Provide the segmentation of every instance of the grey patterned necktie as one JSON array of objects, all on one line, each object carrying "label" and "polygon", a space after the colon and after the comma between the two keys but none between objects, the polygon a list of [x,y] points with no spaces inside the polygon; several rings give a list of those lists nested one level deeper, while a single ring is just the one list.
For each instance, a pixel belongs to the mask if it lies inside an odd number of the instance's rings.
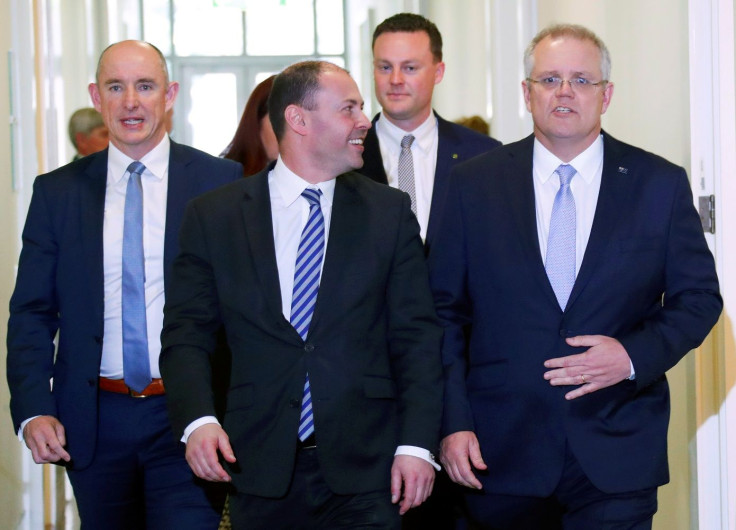
[{"label": "grey patterned necktie", "polygon": [[399,189],[408,193],[411,199],[411,208],[415,215],[417,214],[416,203],[416,197],[414,173],[413,158],[411,150],[411,146],[415,138],[413,135],[407,135],[402,138],[401,145],[401,152],[399,157],[398,170],[398,185]]}]

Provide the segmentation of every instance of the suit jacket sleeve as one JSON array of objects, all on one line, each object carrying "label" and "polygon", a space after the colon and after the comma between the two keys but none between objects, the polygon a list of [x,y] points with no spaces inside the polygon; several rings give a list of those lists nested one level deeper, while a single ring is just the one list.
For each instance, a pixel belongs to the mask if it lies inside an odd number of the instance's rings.
[{"label": "suit jacket sleeve", "polygon": [[178,440],[188,424],[202,416],[216,416],[215,400],[212,385],[212,370],[210,357],[216,350],[218,332],[222,325],[213,273],[209,262],[208,251],[196,203],[191,203],[186,210],[180,232],[180,253],[173,263],[170,287],[167,293],[162,334],[162,351],[159,364],[167,391],[167,402],[174,432]]},{"label": "suit jacket sleeve", "polygon": [[442,381],[439,351],[441,340],[441,330],[435,312],[428,281],[427,271],[416,219],[412,213],[409,196],[404,193],[399,233],[397,240],[394,262],[386,291],[389,310],[389,338],[393,369],[401,395],[402,420],[399,435],[399,444],[418,446],[434,452],[438,446],[442,405]]},{"label": "suit jacket sleeve", "polygon": [[56,299],[55,278],[56,274],[58,250],[51,223],[51,215],[49,209],[49,198],[43,185],[44,179],[40,177],[34,182],[34,190],[23,234],[23,248],[20,256],[16,286],[10,302],[10,313],[7,338],[7,376],[11,394],[11,412],[16,432],[22,421],[37,415],[48,415],[57,416],[56,403],[51,393],[50,380],[53,375],[53,368],[55,347],[53,341],[59,326],[59,310]]},{"label": "suit jacket sleeve", "polygon": [[694,207],[691,189],[684,169],[678,168],[679,174],[676,176],[668,236],[666,244],[666,258],[662,275],[664,279],[662,303],[653,314],[634,329],[617,337],[627,351],[635,368],[637,387],[643,388],[662,376],[690,350],[699,346],[715,324],[722,309],[722,302],[713,257],[705,242],[699,217]]},{"label": "suit jacket sleeve", "polygon": [[458,431],[470,431],[474,430],[472,413],[466,390],[466,374],[468,369],[466,335],[472,320],[472,306],[467,287],[464,234],[459,187],[460,175],[456,175],[451,180],[444,214],[441,220],[442,229],[437,235],[428,257],[431,284],[438,316],[444,327],[444,335],[442,345],[442,361],[445,387],[442,432],[443,437]]}]

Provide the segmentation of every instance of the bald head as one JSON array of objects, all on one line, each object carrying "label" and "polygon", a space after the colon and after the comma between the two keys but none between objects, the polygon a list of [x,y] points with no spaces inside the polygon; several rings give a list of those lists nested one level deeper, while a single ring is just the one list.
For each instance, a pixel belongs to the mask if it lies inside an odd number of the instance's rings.
[{"label": "bald head", "polygon": [[135,47],[144,48],[150,48],[157,56],[166,83],[168,83],[169,77],[168,69],[165,57],[157,47],[150,43],[143,41],[131,40],[127,40],[109,45],[101,54],[98,61],[96,73],[96,80],[99,84],[99,79],[100,71],[107,53],[114,48],[131,49]]}]

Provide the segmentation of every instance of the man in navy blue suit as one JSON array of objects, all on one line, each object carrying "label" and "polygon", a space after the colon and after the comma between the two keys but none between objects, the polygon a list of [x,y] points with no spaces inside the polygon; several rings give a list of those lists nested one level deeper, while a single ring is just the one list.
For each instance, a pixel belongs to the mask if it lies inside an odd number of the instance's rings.
[{"label": "man in navy blue suit", "polygon": [[445,328],[443,359],[446,386],[441,461],[453,481],[466,486],[468,509],[481,529],[650,529],[657,506],[657,487],[668,482],[667,439],[669,396],[665,372],[705,339],[723,309],[714,262],[705,240],[684,169],[650,153],[618,141],[601,130],[601,116],[611,103],[610,56],[603,42],[582,26],[558,25],[539,32],[526,51],[523,90],[535,127],[531,136],[458,166],[451,180],[446,206],[429,258],[431,281],[438,311]]},{"label": "man in navy blue suit", "polygon": [[400,13],[385,20],[376,27],[373,36],[374,78],[376,96],[383,109],[377,114],[365,140],[364,166],[358,171],[374,180],[407,191],[400,181],[399,170],[402,140],[411,135],[410,149],[413,165],[413,209],[419,222],[422,237],[428,247],[436,230],[452,166],[501,145],[497,140],[445,120],[431,110],[434,86],[441,82],[446,67],[442,59],[442,37],[435,24],[420,15],[409,13]]},{"label": "man in navy blue suit", "polygon": [[[89,88],[95,108],[101,112],[110,134],[110,147],[37,178],[24,230],[16,287],[10,303],[7,370],[14,427],[39,463],[55,463],[67,466],[84,528],[217,528],[225,494],[194,478],[184,458],[184,446],[174,439],[167,417],[165,393],[158,368],[165,288],[172,262],[178,251],[177,235],[186,202],[194,196],[242,176],[241,166],[170,141],[165,129],[165,114],[174,105],[179,83],[169,81],[165,58],[153,45],[135,40],[110,45],[100,56],[96,80]],[[142,337],[138,360],[146,364],[143,383],[131,389],[122,349],[127,348],[126,275],[139,284],[142,295],[138,320]],[[127,274],[123,247],[128,244],[128,181],[141,180],[137,202],[141,274]],[[58,331],[58,352],[53,341]]]}]

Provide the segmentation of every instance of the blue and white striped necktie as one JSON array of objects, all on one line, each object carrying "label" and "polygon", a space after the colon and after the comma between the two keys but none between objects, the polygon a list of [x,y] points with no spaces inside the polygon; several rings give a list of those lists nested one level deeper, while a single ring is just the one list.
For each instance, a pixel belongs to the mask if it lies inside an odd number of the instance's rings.
[{"label": "blue and white striped necktie", "polygon": [[[306,340],[313,314],[318,292],[325,245],[324,219],[320,206],[320,200],[321,190],[307,188],[301,194],[309,203],[310,210],[307,222],[302,232],[298,250],[295,270],[290,322],[302,338]],[[305,381],[298,434],[299,439],[303,441],[314,432],[314,423],[309,376],[307,372]]]}]

